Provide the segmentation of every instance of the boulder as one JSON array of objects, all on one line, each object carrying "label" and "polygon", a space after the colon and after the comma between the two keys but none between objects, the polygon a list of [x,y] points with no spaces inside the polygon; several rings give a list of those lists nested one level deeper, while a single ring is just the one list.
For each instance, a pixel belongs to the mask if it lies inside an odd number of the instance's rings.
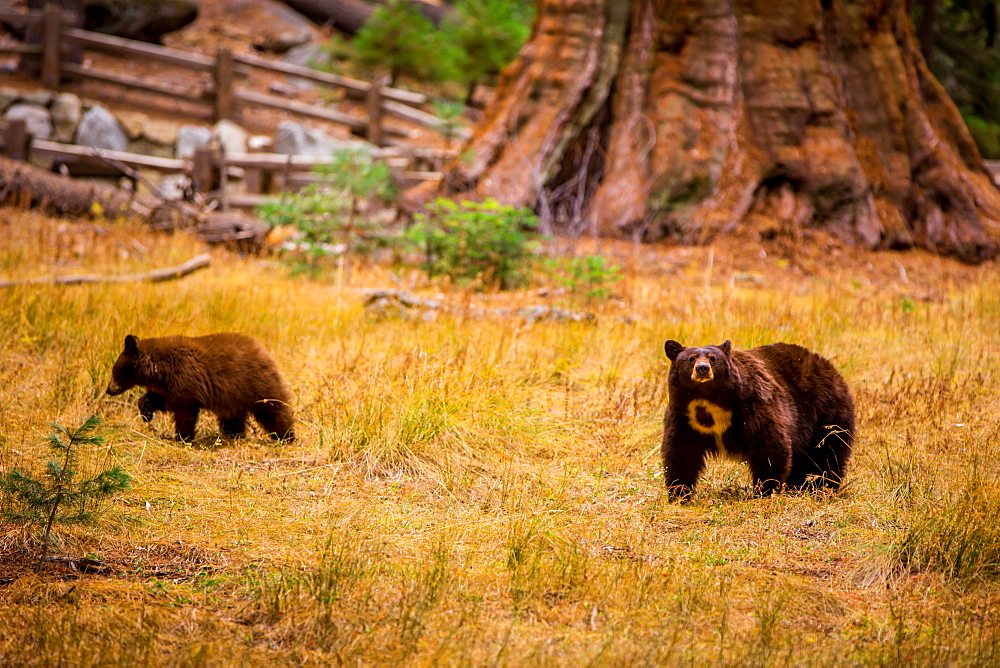
[{"label": "boulder", "polygon": [[[314,68],[320,65],[329,64],[331,57],[329,51],[323,48],[323,44],[316,42],[309,42],[293,48],[288,51],[282,59],[285,63],[306,67]],[[298,88],[304,90],[312,90],[318,86],[315,82],[295,76],[288,76],[288,82]]]},{"label": "boulder", "polygon": [[51,119],[54,127],[54,135],[57,141],[64,142],[71,142],[82,117],[82,103],[79,97],[71,93],[59,93],[54,99],[50,108]]},{"label": "boulder", "polygon": [[259,1],[252,4],[248,11],[255,11],[267,17],[267,28],[258,35],[253,44],[254,49],[276,53],[286,53],[289,49],[320,38],[320,32],[312,21],[283,3],[270,1]]},{"label": "boulder", "polygon": [[212,132],[210,128],[204,126],[186,125],[182,125],[178,130],[176,143],[175,156],[181,159],[188,159],[192,157],[197,149],[204,147],[211,141],[212,136]]},{"label": "boulder", "polygon": [[211,131],[211,136],[213,141],[217,142],[222,149],[224,155],[229,155],[239,153],[241,154],[247,152],[247,142],[250,135],[248,131],[236,123],[228,119],[224,119],[217,122],[213,127]]},{"label": "boulder", "polygon": [[167,120],[159,120],[156,119],[148,121],[144,128],[143,135],[145,139],[155,144],[172,148],[176,143],[178,136],[179,125],[175,122]]},{"label": "boulder", "polygon": [[197,19],[199,6],[198,0],[84,0],[85,27],[89,30],[147,42],[159,43],[164,34],[180,29]]},{"label": "boulder", "polygon": [[49,111],[45,107],[29,103],[19,102],[12,105],[6,110],[4,117],[8,120],[25,120],[27,132],[37,139],[47,140],[53,135],[53,128]]},{"label": "boulder", "polygon": [[102,106],[94,106],[84,114],[77,128],[75,142],[80,145],[120,151],[128,151],[129,139],[124,129],[112,113]]},{"label": "boulder", "polygon": [[349,149],[369,152],[374,151],[376,147],[368,142],[352,140],[338,140],[312,127],[291,121],[284,121],[278,125],[275,135],[273,150],[276,153],[296,155],[304,155],[325,158],[340,150]]},{"label": "boulder", "polygon": [[118,113],[117,117],[130,140],[136,140],[142,137],[146,126],[150,120],[146,114],[138,111],[132,111],[126,110]]}]

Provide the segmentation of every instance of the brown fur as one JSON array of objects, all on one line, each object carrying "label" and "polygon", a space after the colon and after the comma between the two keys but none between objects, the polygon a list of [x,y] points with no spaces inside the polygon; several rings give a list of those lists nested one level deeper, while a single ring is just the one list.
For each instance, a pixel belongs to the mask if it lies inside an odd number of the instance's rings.
[{"label": "brown fur", "polygon": [[810,486],[839,487],[852,451],[855,417],[852,395],[840,374],[827,359],[794,344],[778,343],[744,351],[733,351],[729,340],[719,346],[687,348],[675,341],[666,341],[665,351],[672,364],[668,380],[669,402],[665,417],[662,450],[666,484],[671,492],[684,497],[691,492],[703,468],[707,453],[732,457],[749,463],[757,490],[767,495],[785,485],[800,489]]},{"label": "brown fur", "polygon": [[173,412],[177,439],[193,440],[200,409],[205,408],[217,416],[220,429],[226,436],[240,436],[245,433],[247,416],[251,414],[272,438],[292,440],[294,417],[289,404],[291,399],[273,360],[261,344],[249,336],[233,333],[224,333],[197,337],[177,336],[143,339],[130,335],[125,338],[124,348],[114,366],[106,394],[116,395],[138,385],[149,391],[139,399],[139,409],[144,421],[150,421],[156,411]]}]

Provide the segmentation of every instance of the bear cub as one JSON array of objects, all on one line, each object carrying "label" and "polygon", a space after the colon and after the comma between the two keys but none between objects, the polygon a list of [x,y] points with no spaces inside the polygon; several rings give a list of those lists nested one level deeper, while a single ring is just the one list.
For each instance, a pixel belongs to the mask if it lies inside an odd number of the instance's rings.
[{"label": "bear cub", "polygon": [[665,351],[672,364],[668,377],[669,403],[666,412],[661,450],[667,487],[672,496],[689,497],[705,464],[706,455],[727,456],[748,463],[758,492],[766,496],[785,486],[797,489],[840,486],[852,451],[855,421],[854,403],[847,383],[828,360],[798,345],[777,343],[743,351],[733,350],[729,340],[718,346],[687,348],[673,339],[665,342]]},{"label": "bear cub", "polygon": [[173,412],[177,440],[193,441],[200,410],[204,408],[217,416],[220,430],[227,437],[237,437],[245,434],[247,417],[252,414],[265,432],[275,439],[294,440],[294,416],[289,404],[291,398],[273,360],[261,344],[249,336],[233,333],[223,333],[197,337],[177,336],[141,339],[132,335],[126,336],[123,349],[113,367],[111,380],[106,391],[108,395],[117,395],[138,385],[148,390],[139,400],[138,406],[142,419],[149,423],[157,411]]}]

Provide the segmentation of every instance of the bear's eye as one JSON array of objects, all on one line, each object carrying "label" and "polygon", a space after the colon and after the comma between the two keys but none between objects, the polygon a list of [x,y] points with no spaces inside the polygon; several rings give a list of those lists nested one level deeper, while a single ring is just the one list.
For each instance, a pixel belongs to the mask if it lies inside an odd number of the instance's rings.
[{"label": "bear's eye", "polygon": [[709,360],[714,362],[715,360],[716,362],[716,356],[713,354],[709,354],[708,357]]}]

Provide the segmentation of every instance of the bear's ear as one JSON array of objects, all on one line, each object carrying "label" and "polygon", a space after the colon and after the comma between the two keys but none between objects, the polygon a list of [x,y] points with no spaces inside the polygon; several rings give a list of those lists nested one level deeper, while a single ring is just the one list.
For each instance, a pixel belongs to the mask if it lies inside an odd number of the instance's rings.
[{"label": "bear's ear", "polygon": [[731,340],[727,340],[717,347],[727,356],[730,356],[731,352]]},{"label": "bear's ear", "polygon": [[124,352],[130,356],[134,356],[138,354],[138,338],[130,334],[125,337],[124,346]]},{"label": "bear's ear", "polygon": [[675,361],[679,353],[684,350],[685,346],[678,342],[673,340],[667,340],[664,345],[664,348],[666,355],[672,362]]}]

